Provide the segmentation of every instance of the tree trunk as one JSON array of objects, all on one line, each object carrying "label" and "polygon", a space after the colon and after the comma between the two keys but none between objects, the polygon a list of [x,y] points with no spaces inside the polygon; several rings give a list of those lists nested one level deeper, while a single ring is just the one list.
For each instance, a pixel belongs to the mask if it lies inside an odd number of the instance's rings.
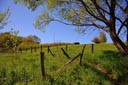
[{"label": "tree trunk", "polygon": [[126,37],[126,43],[128,47],[128,18],[127,20],[127,25],[126,34],[127,32]]},{"label": "tree trunk", "polygon": [[126,66],[128,69],[128,48],[122,41],[115,33],[110,33],[110,36],[114,44],[117,48],[121,54],[125,55],[126,59]]}]

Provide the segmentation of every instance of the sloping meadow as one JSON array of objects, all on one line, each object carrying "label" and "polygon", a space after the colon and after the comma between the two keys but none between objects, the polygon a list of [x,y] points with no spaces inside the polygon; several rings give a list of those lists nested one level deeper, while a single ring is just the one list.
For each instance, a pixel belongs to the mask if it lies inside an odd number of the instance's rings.
[{"label": "sloping meadow", "polygon": [[[67,48],[65,45],[59,46],[50,47],[50,50],[53,54],[49,53],[47,48],[43,48],[44,56],[44,66],[45,74],[46,78],[44,80],[41,72],[40,53],[40,49],[38,48],[36,52],[26,51],[14,53],[4,53],[0,54],[0,85],[116,85],[114,84],[128,85],[128,77],[127,79],[128,71],[125,67],[125,60],[123,56],[118,53],[116,48],[111,44],[95,44],[93,54],[92,51],[92,45],[88,44],[85,48],[82,60],[82,64],[80,66],[79,62],[80,58],[79,57],[74,60],[69,64],[65,64],[77,55],[82,52],[83,45],[67,45]],[[69,60],[65,55],[64,55],[62,50],[60,49],[63,48],[70,58]]]}]

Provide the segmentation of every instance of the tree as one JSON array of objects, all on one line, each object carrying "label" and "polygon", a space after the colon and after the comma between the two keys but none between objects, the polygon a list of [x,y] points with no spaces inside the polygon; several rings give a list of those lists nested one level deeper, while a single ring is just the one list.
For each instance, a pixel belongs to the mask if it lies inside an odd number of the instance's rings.
[{"label": "tree", "polygon": [[[84,28],[82,29],[86,29],[86,25],[90,27],[90,30],[95,28],[103,30],[107,32],[110,36],[115,46],[116,46],[120,53],[125,55],[126,56],[127,68],[128,66],[128,48],[123,42],[119,36],[119,33],[121,33],[121,31],[126,29],[127,28],[127,24],[126,23],[128,20],[127,16],[128,14],[128,1],[126,0],[15,0],[15,4],[19,2],[27,6],[29,9],[36,10],[37,7],[41,7],[45,9],[45,11],[41,11],[43,12],[38,16],[36,21],[35,23],[35,27],[40,28],[42,28],[50,23],[50,22],[57,21],[67,25],[80,26]],[[117,26],[118,24],[118,28]],[[55,16],[56,15],[58,16]]]},{"label": "tree", "polygon": [[34,42],[39,43],[41,42],[41,40],[38,36],[34,35],[33,36]]},{"label": "tree", "polygon": [[92,41],[92,42],[97,43],[103,43],[107,41],[107,39],[104,33],[105,32],[100,32],[100,33],[99,37],[94,37]]},{"label": "tree", "polygon": [[105,35],[104,32],[100,32],[100,33],[99,37],[94,37],[92,41],[92,42],[97,43],[103,43],[107,41],[105,40],[107,40]]},{"label": "tree", "polygon": [[10,9],[8,8],[5,12],[1,12],[0,10],[0,29],[1,29],[9,22],[7,21],[10,15]]},{"label": "tree", "polygon": [[[12,30],[8,32],[4,32],[0,34],[0,49],[4,49],[4,52],[6,52],[10,50],[11,51],[12,50],[13,51],[17,51],[18,46],[21,42],[20,38],[21,40],[21,38],[17,36],[18,32],[18,31],[11,29]],[[6,49],[6,50],[5,51],[5,49]]]},{"label": "tree", "polygon": [[30,35],[26,37],[21,37],[21,42],[19,47],[26,47],[35,46],[39,45],[40,41],[41,41],[40,38],[35,35]]},{"label": "tree", "polygon": [[8,47],[8,48],[12,49],[13,52],[16,52],[18,49],[19,44],[21,43],[20,39],[17,35],[19,32],[19,30],[14,30],[12,27],[10,33],[9,31],[10,35],[9,39],[7,39],[6,43]]},{"label": "tree", "polygon": [[1,33],[0,36],[0,48],[6,48],[7,47],[6,43],[7,41],[10,37],[11,36],[9,32],[3,32],[5,33]]},{"label": "tree", "polygon": [[105,32],[101,32],[99,36],[100,43],[103,43],[107,41],[106,37],[104,33]]},{"label": "tree", "polygon": [[100,39],[98,37],[94,37],[92,41],[93,42],[97,44],[98,43],[100,43]]},{"label": "tree", "polygon": [[30,35],[26,37],[27,42],[31,42],[40,43],[41,41],[41,39],[35,35]]}]

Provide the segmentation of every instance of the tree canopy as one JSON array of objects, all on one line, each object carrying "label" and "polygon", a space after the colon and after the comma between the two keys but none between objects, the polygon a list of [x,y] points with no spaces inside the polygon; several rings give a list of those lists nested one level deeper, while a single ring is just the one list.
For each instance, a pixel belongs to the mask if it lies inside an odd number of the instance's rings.
[{"label": "tree canopy", "polygon": [[[95,28],[101,29],[109,34],[113,42],[120,52],[121,53],[128,56],[128,48],[124,43],[119,36],[123,29],[124,30],[128,29],[128,1],[126,0],[14,0],[15,3],[21,3],[26,6],[30,9],[34,11],[37,7],[42,8],[42,12],[41,13],[37,18],[34,25],[36,26],[34,27],[41,29],[43,28],[51,22],[52,22],[56,21],[67,25],[78,26],[82,28],[81,30],[85,30],[88,28],[89,31]],[[127,35],[128,37],[128,33],[127,31]],[[126,35],[126,33],[123,34]],[[127,61],[128,63],[128,60]]]},{"label": "tree canopy", "polygon": [[19,47],[17,46],[22,47],[27,47],[40,45],[38,44],[41,42],[40,38],[35,35],[30,35],[26,37],[17,36],[17,31],[15,30],[11,30],[10,32],[6,32],[0,33],[0,49],[3,48],[10,48]]},{"label": "tree canopy", "polygon": [[[127,10],[128,12],[128,5],[127,7],[128,1],[126,0],[116,0],[112,3],[113,0],[14,0],[16,4],[17,3],[19,2],[22,3],[24,5],[26,5],[29,9],[36,10],[37,7],[43,7],[42,12],[37,18],[35,23],[35,27],[40,28],[40,29],[45,27],[47,25],[52,21],[57,21],[63,23],[67,25],[80,26],[94,26],[90,28],[94,28],[93,27],[99,28],[103,30],[108,32],[111,30],[109,26],[107,26],[111,24],[110,21],[112,18],[112,16],[115,16],[116,23],[114,24],[119,24],[120,26],[116,29],[121,29],[126,26],[125,21],[126,23],[126,16],[128,15]],[[112,12],[114,12],[114,15],[112,15]],[[118,30],[117,31],[119,34]]]},{"label": "tree canopy", "polygon": [[5,12],[1,12],[0,10],[0,29],[1,29],[8,23],[8,19],[10,15],[10,12],[9,7],[8,10],[7,8]]},{"label": "tree canopy", "polygon": [[107,39],[104,32],[100,32],[100,35],[98,37],[94,37],[92,41],[92,42],[97,43],[104,43],[108,40]]}]

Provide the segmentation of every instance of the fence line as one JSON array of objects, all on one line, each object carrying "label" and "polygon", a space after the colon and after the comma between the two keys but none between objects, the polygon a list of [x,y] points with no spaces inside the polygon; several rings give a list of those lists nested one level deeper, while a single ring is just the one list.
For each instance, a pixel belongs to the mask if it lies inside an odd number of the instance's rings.
[{"label": "fence line", "polygon": [[[24,49],[23,48],[19,48],[19,51],[20,53],[23,53],[23,51],[26,51],[26,53],[30,50],[31,53],[33,53],[33,52],[37,52],[37,49],[39,49],[40,48],[41,53],[43,51],[43,48],[46,48],[46,47],[44,47],[41,44],[40,47],[32,47],[32,46],[30,48],[24,48]],[[66,52],[68,51],[68,45],[67,44],[65,45],[65,50],[64,49],[61,49],[63,51],[63,53],[65,56],[67,56]],[[55,54],[52,52],[52,50],[50,49],[51,47],[50,46],[47,46],[47,51],[48,53],[51,53],[52,56],[55,56]],[[94,54],[94,44],[91,44],[91,53]],[[53,46],[52,47],[53,47]]]},{"label": "fence line", "polygon": [[[37,49],[40,49],[40,64],[41,64],[41,73],[42,73],[42,77],[43,79],[46,79],[46,74],[45,74],[45,65],[44,65],[44,52],[43,52],[43,48],[46,48],[46,47],[44,47],[41,44],[40,47],[32,47],[32,46],[30,48],[26,48],[24,49],[27,53],[29,49],[32,54],[33,52],[37,52]],[[82,51],[76,55],[75,57],[72,58],[72,59],[70,57],[67,52],[68,51],[68,45],[65,45],[65,50],[63,48],[60,49],[62,50],[63,54],[69,59],[71,59],[67,63],[66,62],[64,66],[65,66],[71,63],[79,57],[79,64],[82,65],[82,58],[83,58],[84,50],[85,50],[86,44],[85,45],[83,45]],[[51,51],[50,46],[47,46],[47,52],[50,53],[52,56],[55,56],[55,54],[53,54],[53,52]],[[94,44],[91,44],[91,53],[94,53]],[[20,52],[23,53],[23,48],[19,48],[19,50]],[[66,51],[65,51],[66,50]]]}]

